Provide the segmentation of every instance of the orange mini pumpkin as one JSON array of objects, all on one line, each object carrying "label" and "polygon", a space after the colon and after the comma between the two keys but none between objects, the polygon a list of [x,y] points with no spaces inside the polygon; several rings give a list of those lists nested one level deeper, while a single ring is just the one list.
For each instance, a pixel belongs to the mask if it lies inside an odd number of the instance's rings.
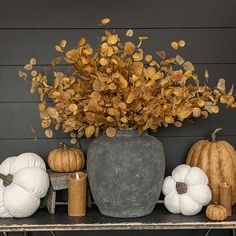
[{"label": "orange mini pumpkin", "polygon": [[85,160],[83,152],[78,148],[70,148],[66,145],[63,142],[61,145],[62,147],[51,151],[48,156],[48,164],[51,169],[56,172],[73,172],[78,171],[83,169],[85,164]]},{"label": "orange mini pumpkin", "polygon": [[218,127],[212,134],[210,140],[201,140],[195,143],[191,148],[189,152],[187,157],[186,164],[192,166],[196,166],[202,169],[207,175],[209,179],[209,185],[212,191],[212,202],[219,204],[220,188],[220,183],[225,182],[229,183],[232,187],[232,206],[236,201],[236,153],[234,147],[229,143],[225,141],[216,141],[216,134],[222,129]]},{"label": "orange mini pumpkin", "polygon": [[214,205],[209,205],[206,210],[206,214],[207,218],[213,221],[222,221],[226,219],[227,217],[227,212],[226,208],[222,207],[224,206],[218,205],[212,204]]}]

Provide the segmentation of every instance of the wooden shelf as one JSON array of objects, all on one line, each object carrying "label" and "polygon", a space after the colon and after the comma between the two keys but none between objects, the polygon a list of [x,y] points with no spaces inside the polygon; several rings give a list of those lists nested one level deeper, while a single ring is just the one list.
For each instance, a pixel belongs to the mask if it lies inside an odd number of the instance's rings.
[{"label": "wooden shelf", "polygon": [[236,228],[236,207],[234,210],[234,214],[225,221],[223,222],[211,222],[205,217],[204,210],[199,215],[187,217],[179,214],[175,215],[168,212],[162,204],[158,204],[153,213],[147,216],[139,218],[125,219],[106,217],[100,214],[98,210],[95,206],[88,210],[87,216],[83,217],[69,217],[67,214],[67,206],[56,206],[56,215],[50,215],[46,209],[40,209],[36,214],[31,217],[22,219],[0,219],[0,231],[48,231],[93,230],[147,230],[170,229],[208,229],[213,228],[215,229]]}]

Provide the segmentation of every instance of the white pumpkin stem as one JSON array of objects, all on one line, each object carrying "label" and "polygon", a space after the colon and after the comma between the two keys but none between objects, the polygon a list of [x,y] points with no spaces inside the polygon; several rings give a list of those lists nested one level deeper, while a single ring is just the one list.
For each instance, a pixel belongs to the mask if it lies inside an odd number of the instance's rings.
[{"label": "white pumpkin stem", "polygon": [[3,175],[5,174],[0,173],[0,177],[3,181],[3,185],[6,187],[11,184],[13,179],[13,175],[9,174],[7,175]]},{"label": "white pumpkin stem", "polygon": [[217,133],[221,131],[222,129],[223,128],[219,128],[215,129],[213,133],[211,135],[211,141],[214,142],[216,141],[216,137]]},{"label": "white pumpkin stem", "polygon": [[183,194],[187,192],[187,184],[186,184],[182,182],[177,182],[176,185],[176,190],[178,194]]}]

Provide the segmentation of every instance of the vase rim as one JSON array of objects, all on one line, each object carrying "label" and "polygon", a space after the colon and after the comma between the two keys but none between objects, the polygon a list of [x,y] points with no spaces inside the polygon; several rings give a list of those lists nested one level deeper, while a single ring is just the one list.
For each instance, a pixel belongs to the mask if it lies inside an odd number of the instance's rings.
[{"label": "vase rim", "polygon": [[142,133],[144,134],[140,134],[139,135],[138,130],[130,129],[132,130],[124,130],[118,129],[116,135],[117,136],[146,136],[149,134],[146,132]]}]

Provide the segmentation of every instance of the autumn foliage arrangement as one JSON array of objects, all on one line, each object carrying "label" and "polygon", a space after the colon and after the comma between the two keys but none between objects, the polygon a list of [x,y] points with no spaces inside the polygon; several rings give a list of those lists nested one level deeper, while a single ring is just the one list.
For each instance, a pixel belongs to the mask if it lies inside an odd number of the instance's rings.
[{"label": "autumn foliage arrangement", "polygon": [[[66,50],[66,40],[62,40],[55,48],[61,55],[52,61],[53,79],[46,70],[40,73],[34,69],[36,61],[33,57],[24,67],[25,71],[19,71],[19,76],[24,79],[30,76],[32,81],[31,93],[38,92],[41,101],[38,106],[43,128],[47,137],[53,137],[53,132],[50,126],[54,125],[56,130],[61,129],[63,133],[70,133],[72,143],[76,143],[77,138],[84,136],[88,138],[104,132],[110,137],[115,136],[117,129],[126,130],[135,129],[142,133],[149,129],[155,131],[161,126],[167,127],[172,124],[180,128],[184,120],[199,117],[207,117],[209,113],[219,113],[218,103],[226,104],[226,108],[236,107],[233,94],[233,88],[226,92],[224,79],[220,79],[216,87],[212,88],[208,86],[208,72],[205,71],[205,81],[202,85],[199,80],[199,76],[195,73],[193,64],[179,55],[167,59],[165,51],[158,51],[151,55],[146,55],[141,47],[143,42],[149,37],[144,36],[138,37],[138,41],[135,45],[134,40],[130,40],[134,33],[131,29],[126,32],[127,41],[121,42],[118,34],[105,30],[105,34],[100,38],[97,49],[92,48],[85,38],[79,39],[77,48]],[[71,69],[66,72],[58,71],[56,65],[63,61]],[[170,44],[173,49],[177,50],[185,46],[185,42],[181,40]],[[106,18],[101,21],[103,25],[108,24],[110,20]],[[52,100],[47,104],[46,99]]]}]

